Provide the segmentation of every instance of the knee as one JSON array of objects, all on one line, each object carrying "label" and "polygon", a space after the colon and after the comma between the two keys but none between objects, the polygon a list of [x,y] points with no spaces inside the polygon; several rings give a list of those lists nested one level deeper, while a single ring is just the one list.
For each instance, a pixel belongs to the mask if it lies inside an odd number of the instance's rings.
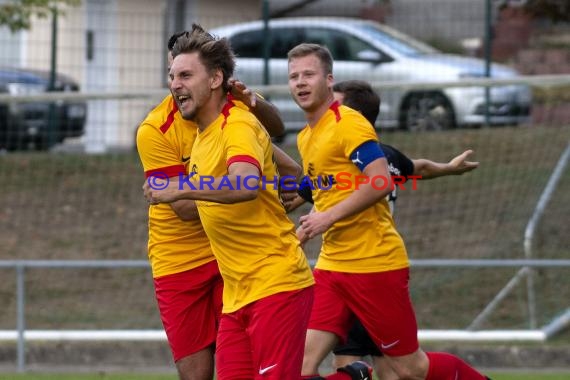
[{"label": "knee", "polygon": [[176,366],[180,380],[211,380],[214,374],[214,366],[213,351],[207,349],[185,357],[176,362]]}]

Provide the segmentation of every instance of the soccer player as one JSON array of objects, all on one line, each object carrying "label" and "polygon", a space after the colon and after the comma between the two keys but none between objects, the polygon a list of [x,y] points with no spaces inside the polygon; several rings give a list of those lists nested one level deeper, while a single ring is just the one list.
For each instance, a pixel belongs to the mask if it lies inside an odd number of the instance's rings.
[{"label": "soccer player", "polygon": [[[473,151],[468,150],[455,157],[447,163],[440,163],[425,159],[411,159],[393,147],[380,143],[380,147],[386,156],[390,174],[407,180],[410,176],[414,176],[418,179],[429,179],[451,175],[459,175],[477,168],[480,163],[465,160]],[[359,360],[366,356],[370,355],[373,360],[374,369],[381,379],[390,379],[391,369],[383,359],[381,351],[368,334],[360,322],[357,319],[349,331],[346,343],[335,347],[333,351],[334,355],[333,364],[337,369]],[[333,91],[334,99],[340,103],[358,111],[374,126],[379,112],[380,98],[367,82],[356,80],[348,80],[333,84]],[[313,203],[310,188],[306,186],[299,190],[300,199],[295,199],[287,205],[290,210],[306,201]],[[397,196],[397,185],[388,197],[390,208],[393,213]]]},{"label": "soccer player", "polygon": [[[273,151],[268,134],[252,114],[238,107],[227,95],[227,81],[235,69],[234,57],[227,40],[215,38],[195,24],[191,33],[178,38],[173,49],[174,59],[170,69],[171,92],[183,119],[195,122],[199,129],[190,160],[190,166],[196,188],[188,182],[172,183],[162,191],[145,184],[145,194],[152,204],[187,199],[196,200],[201,221],[210,243],[224,281],[223,298],[223,309],[216,342],[216,370],[218,379],[297,379],[300,375],[306,330],[313,297],[313,276],[295,233],[294,225],[288,218],[280,202],[276,183],[264,183],[259,180],[262,176],[270,181],[278,176],[273,159]],[[209,185],[198,186],[201,181]]]},{"label": "soccer player", "polygon": [[[393,176],[397,176],[406,181],[410,178],[421,180],[453,175],[459,175],[477,168],[479,163],[466,160],[474,151],[467,150],[456,156],[446,163],[436,162],[425,158],[411,159],[394,147],[380,142],[380,147],[386,157],[390,174]],[[358,80],[347,80],[333,84],[333,96],[336,101],[359,112],[374,126],[379,112],[380,102],[380,97],[367,82]],[[310,186],[300,186],[297,193],[285,192],[284,203],[289,213],[307,201],[313,203]],[[396,201],[398,185],[388,196],[389,205],[392,212]]]},{"label": "soccer player", "polygon": [[[339,341],[344,342],[348,331],[355,319],[360,320],[378,347],[382,350],[389,365],[397,378],[437,380],[483,380],[484,376],[457,357],[443,353],[425,352],[419,347],[416,321],[408,290],[409,274],[409,262],[403,241],[395,228],[386,197],[392,188],[387,161],[379,145],[374,128],[360,113],[335,101],[333,94],[332,58],[327,48],[314,44],[300,44],[288,52],[289,87],[295,101],[305,113],[308,124],[298,135],[298,146],[303,162],[304,171],[312,181],[334,183],[330,187],[316,186],[312,193],[315,204],[313,212],[300,218],[301,226],[298,233],[302,242],[323,232],[323,245],[314,271],[315,281],[315,299],[307,333],[302,374],[306,379],[318,377],[318,366]],[[384,178],[386,185],[384,190],[375,189],[370,178]],[[342,174],[343,182],[333,182]]]},{"label": "soccer player", "polygon": [[[151,205],[149,209],[149,233],[148,252],[160,314],[180,380],[212,380],[214,363],[214,345],[218,322],[222,307],[222,280],[207,237],[200,221],[194,201],[182,200],[169,204]],[[154,109],[147,116],[137,131],[137,147],[146,177],[160,176],[176,183],[180,174],[187,174],[193,145],[197,132],[197,124],[183,119],[173,98],[170,94]],[[249,105],[251,110],[267,127],[272,135],[280,135],[283,131],[283,125],[274,106],[260,99],[239,81],[230,80],[231,92],[235,98],[242,99],[237,104],[244,108]],[[281,151],[275,151],[280,171],[295,176],[299,166]],[[173,35],[168,42],[168,53],[169,67],[172,62],[171,50],[176,40],[184,32]]]}]

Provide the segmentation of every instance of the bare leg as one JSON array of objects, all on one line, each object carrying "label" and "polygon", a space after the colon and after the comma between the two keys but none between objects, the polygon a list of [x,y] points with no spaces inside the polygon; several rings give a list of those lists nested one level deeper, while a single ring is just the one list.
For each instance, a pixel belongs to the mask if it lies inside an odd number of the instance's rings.
[{"label": "bare leg", "polygon": [[212,380],[214,373],[214,352],[212,347],[209,347],[178,360],[176,364],[180,380]]},{"label": "bare leg", "polygon": [[388,359],[383,356],[372,356],[373,362],[373,367],[375,372],[377,376],[380,380],[398,380],[399,378],[397,374],[391,367]]},{"label": "bare leg", "polygon": [[337,370],[337,369],[345,366],[357,361],[363,360],[363,358],[358,356],[348,355],[333,355],[333,360],[332,364],[334,369]]},{"label": "bare leg", "polygon": [[318,374],[318,368],[324,359],[339,341],[337,337],[334,333],[318,330],[308,329],[305,344],[305,348],[302,371],[302,375],[306,376]]},{"label": "bare leg", "polygon": [[[403,356],[389,356],[385,355],[384,359],[393,372],[396,376],[395,379],[418,380],[424,380],[427,376],[429,368],[429,360],[426,354],[419,348],[417,351],[411,354]],[[384,376],[380,378],[384,380]],[[386,379],[392,379],[391,377]]]}]

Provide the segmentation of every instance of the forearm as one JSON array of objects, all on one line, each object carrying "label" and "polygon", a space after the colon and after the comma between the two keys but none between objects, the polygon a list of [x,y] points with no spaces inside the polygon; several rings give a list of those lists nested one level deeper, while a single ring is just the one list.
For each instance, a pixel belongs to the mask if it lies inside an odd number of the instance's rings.
[{"label": "forearm", "polygon": [[[363,171],[363,176],[359,176],[355,177],[355,189],[348,197],[331,208],[327,212],[332,219],[333,223],[359,213],[364,210],[375,204],[387,196],[393,189],[393,183],[388,168],[386,159],[382,157],[373,161],[366,166]],[[384,178],[385,182],[382,188],[375,186],[372,179],[376,177],[380,177]]]},{"label": "forearm", "polygon": [[440,163],[436,162],[426,159],[419,159],[413,160],[414,168],[413,175],[421,176],[421,179],[430,179],[442,176],[454,174],[453,169],[449,163]]},{"label": "forearm", "polygon": [[281,177],[294,177],[294,182],[298,181],[302,175],[302,168],[297,162],[281,149],[274,144],[273,145],[274,155],[277,168]]},{"label": "forearm", "polygon": [[305,200],[301,197],[297,195],[292,200],[285,202],[284,203],[287,213],[289,213],[295,210],[299,207],[305,203]]},{"label": "forearm", "polygon": [[274,105],[269,102],[258,96],[257,95],[256,103],[255,107],[250,108],[250,110],[257,118],[272,137],[280,136],[284,134],[285,128],[278,109]]},{"label": "forearm", "polygon": [[440,163],[425,159],[412,160],[414,167],[414,175],[420,175],[424,179],[428,179],[450,175],[460,175],[475,169],[479,166],[479,162],[467,161],[468,157],[473,154],[473,150],[469,149],[460,154],[452,159],[447,163]]},{"label": "forearm", "polygon": [[230,174],[224,177],[210,178],[196,182],[181,182],[179,187],[175,196],[176,200],[181,200],[208,201],[218,203],[229,204],[243,202],[252,200],[256,198],[259,187],[259,176],[243,176]]},{"label": "forearm", "polygon": [[385,187],[385,189],[381,190],[376,189],[370,184],[361,185],[359,189],[355,191],[347,198],[326,211],[329,215],[333,223],[334,223],[359,213],[375,204],[384,198],[390,193],[392,186],[390,182],[390,185]]},{"label": "forearm", "polygon": [[274,137],[283,135],[285,131],[285,128],[278,109],[274,105],[267,101],[257,94],[252,92],[244,83],[232,77],[229,81],[231,88],[231,94],[238,100],[244,103],[263,125],[270,135]]},{"label": "forearm", "polygon": [[191,221],[200,219],[196,204],[193,200],[180,200],[170,204],[172,209],[181,220],[186,221]]}]

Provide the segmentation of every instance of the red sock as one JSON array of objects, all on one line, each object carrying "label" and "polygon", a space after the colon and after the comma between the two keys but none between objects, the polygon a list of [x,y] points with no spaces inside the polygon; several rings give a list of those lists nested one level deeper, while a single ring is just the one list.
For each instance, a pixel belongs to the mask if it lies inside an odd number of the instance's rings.
[{"label": "red sock", "polygon": [[486,380],[486,377],[481,374],[462,360],[457,357],[450,354],[438,352],[426,352],[429,359],[429,368],[426,380]]}]

